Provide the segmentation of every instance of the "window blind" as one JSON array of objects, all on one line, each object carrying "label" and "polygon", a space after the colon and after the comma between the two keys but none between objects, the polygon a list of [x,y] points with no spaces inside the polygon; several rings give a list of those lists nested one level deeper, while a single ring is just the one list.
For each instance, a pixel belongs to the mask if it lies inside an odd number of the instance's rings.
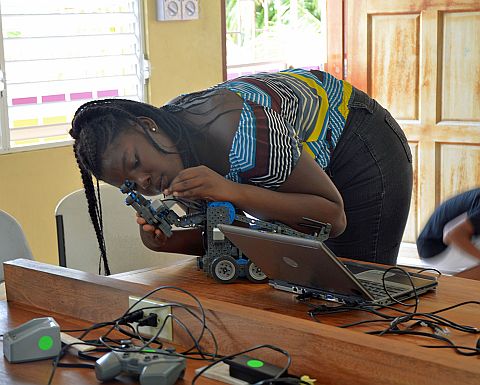
[{"label": "window blind", "polygon": [[140,0],[0,0],[0,8],[2,27],[4,64],[6,84],[6,98],[9,141],[4,146],[14,147],[66,140],[70,138],[67,133],[75,110],[82,104],[93,99],[118,97],[142,101],[144,97],[143,55],[140,10]]}]

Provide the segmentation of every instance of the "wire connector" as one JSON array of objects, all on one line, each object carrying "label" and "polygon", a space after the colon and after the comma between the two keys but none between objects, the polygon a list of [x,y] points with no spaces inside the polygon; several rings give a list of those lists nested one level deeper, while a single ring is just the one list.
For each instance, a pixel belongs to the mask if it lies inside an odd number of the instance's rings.
[{"label": "wire connector", "polygon": [[142,309],[140,309],[126,315],[119,320],[118,324],[121,325],[127,325],[128,323],[137,322],[142,319],[144,318],[144,313]]},{"label": "wire connector", "polygon": [[158,318],[157,314],[153,313],[150,313],[148,316],[143,318],[138,321],[138,326],[146,326],[157,327],[158,325]]}]

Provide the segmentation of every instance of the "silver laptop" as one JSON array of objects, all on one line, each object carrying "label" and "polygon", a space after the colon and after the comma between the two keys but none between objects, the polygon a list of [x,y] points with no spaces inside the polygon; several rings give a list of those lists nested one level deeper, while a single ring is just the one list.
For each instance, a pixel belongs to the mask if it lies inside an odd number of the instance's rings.
[{"label": "silver laptop", "polygon": [[[278,289],[298,294],[309,295],[326,300],[346,304],[371,304],[386,305],[395,303],[384,290],[383,285],[384,279],[388,293],[398,301],[414,298],[415,294],[408,276],[402,271],[395,269],[384,274],[388,267],[384,269],[366,264],[340,261],[324,243],[316,240],[291,236],[219,223],[218,227],[233,244],[237,247],[268,276],[270,285]],[[425,274],[410,273],[410,277],[415,287],[415,292],[419,295],[435,288],[438,284],[436,278]]]}]

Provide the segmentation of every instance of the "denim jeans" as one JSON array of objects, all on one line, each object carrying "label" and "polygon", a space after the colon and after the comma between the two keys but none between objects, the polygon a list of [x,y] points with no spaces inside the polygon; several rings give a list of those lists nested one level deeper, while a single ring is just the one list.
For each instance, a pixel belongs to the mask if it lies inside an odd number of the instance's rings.
[{"label": "denim jeans", "polygon": [[412,188],[412,155],[403,131],[387,110],[363,92],[355,88],[349,103],[350,112],[342,135],[334,151],[327,171],[343,198],[347,221],[346,231],[337,238],[330,239],[325,243],[339,256],[386,264],[395,264],[409,211]]}]

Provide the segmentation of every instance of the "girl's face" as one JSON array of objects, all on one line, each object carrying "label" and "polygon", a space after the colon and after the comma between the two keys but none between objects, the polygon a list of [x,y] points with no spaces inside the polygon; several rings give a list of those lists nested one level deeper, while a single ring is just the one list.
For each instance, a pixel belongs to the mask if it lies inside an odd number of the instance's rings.
[{"label": "girl's face", "polygon": [[137,191],[145,195],[158,195],[168,188],[171,182],[184,167],[182,160],[171,140],[164,133],[160,131],[149,118],[140,118],[149,127],[156,130],[148,132],[161,148],[174,154],[166,154],[157,150],[147,138],[143,129],[138,124],[126,130],[115,139],[106,149],[102,157],[102,180],[112,185],[119,187],[127,180],[135,182]]}]

